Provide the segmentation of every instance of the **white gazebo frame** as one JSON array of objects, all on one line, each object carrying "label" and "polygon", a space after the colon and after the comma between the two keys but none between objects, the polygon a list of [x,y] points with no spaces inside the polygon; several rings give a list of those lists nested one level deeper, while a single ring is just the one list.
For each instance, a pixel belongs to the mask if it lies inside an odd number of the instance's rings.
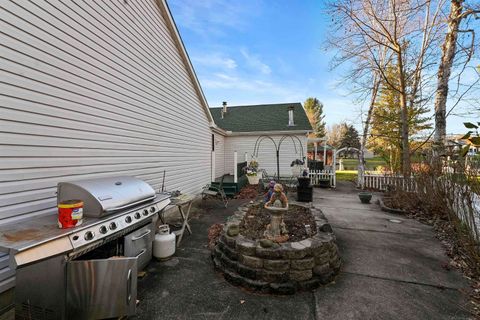
[{"label": "white gazebo frame", "polygon": [[[309,176],[312,184],[318,184],[318,180],[328,179],[330,180],[330,184],[332,188],[336,188],[336,158],[337,152],[334,147],[332,150],[333,159],[332,163],[331,170],[327,170],[324,168],[324,170],[315,170],[309,171]],[[323,143],[323,149],[324,153],[323,157],[324,161],[324,166],[326,162],[327,144],[327,140],[324,136],[324,138],[307,138],[307,145],[312,142],[314,145],[314,154],[317,155],[318,145],[319,143]]]}]

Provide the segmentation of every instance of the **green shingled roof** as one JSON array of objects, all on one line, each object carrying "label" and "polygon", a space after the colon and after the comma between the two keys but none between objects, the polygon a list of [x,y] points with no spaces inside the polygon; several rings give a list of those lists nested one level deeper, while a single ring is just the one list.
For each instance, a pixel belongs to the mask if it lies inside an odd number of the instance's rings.
[{"label": "green shingled roof", "polygon": [[[227,106],[227,111],[222,120],[221,112],[222,108],[211,108],[210,110],[217,126],[227,131],[238,132],[271,131],[293,131],[297,130],[308,131],[313,131],[301,103],[295,103],[271,104],[262,105],[232,106]],[[288,111],[289,107],[293,107],[294,119],[294,126],[288,126]]]}]

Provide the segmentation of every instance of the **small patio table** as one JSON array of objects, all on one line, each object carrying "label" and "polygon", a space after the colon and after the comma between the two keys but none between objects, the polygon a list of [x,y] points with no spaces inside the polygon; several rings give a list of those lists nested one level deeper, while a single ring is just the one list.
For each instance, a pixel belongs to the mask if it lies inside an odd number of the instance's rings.
[{"label": "small patio table", "polygon": [[[182,221],[182,225],[180,229],[173,232],[178,238],[176,245],[178,249],[183,237],[185,230],[187,230],[189,234],[192,234],[191,228],[188,222],[192,203],[195,198],[194,196],[186,194],[179,195],[181,196],[171,198],[171,206],[176,206],[181,217]],[[162,214],[161,220],[164,221],[164,218]]]}]

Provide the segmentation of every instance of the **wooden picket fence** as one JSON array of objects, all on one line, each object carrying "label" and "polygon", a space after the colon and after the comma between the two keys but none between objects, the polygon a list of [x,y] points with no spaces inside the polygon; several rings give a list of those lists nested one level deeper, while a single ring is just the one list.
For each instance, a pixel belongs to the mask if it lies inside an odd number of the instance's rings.
[{"label": "wooden picket fence", "polygon": [[417,190],[418,185],[413,177],[407,178],[402,177],[404,176],[391,176],[385,175],[365,174],[364,179],[365,188],[382,191],[388,190],[386,189],[391,188],[399,190],[410,191],[412,192]]},{"label": "wooden picket fence", "polygon": [[323,181],[328,180],[331,187],[335,187],[336,182],[335,173],[333,170],[310,170],[309,173],[310,181],[311,185],[318,185],[322,183],[319,181]]}]

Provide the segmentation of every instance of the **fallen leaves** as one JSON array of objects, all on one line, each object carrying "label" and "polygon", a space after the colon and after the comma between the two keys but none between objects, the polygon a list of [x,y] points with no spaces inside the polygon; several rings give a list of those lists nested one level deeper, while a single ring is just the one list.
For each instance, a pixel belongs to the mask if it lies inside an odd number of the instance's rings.
[{"label": "fallen leaves", "polygon": [[213,224],[208,230],[208,245],[209,249],[213,249],[216,244],[221,233],[223,229],[223,225],[218,223],[217,224]]}]

